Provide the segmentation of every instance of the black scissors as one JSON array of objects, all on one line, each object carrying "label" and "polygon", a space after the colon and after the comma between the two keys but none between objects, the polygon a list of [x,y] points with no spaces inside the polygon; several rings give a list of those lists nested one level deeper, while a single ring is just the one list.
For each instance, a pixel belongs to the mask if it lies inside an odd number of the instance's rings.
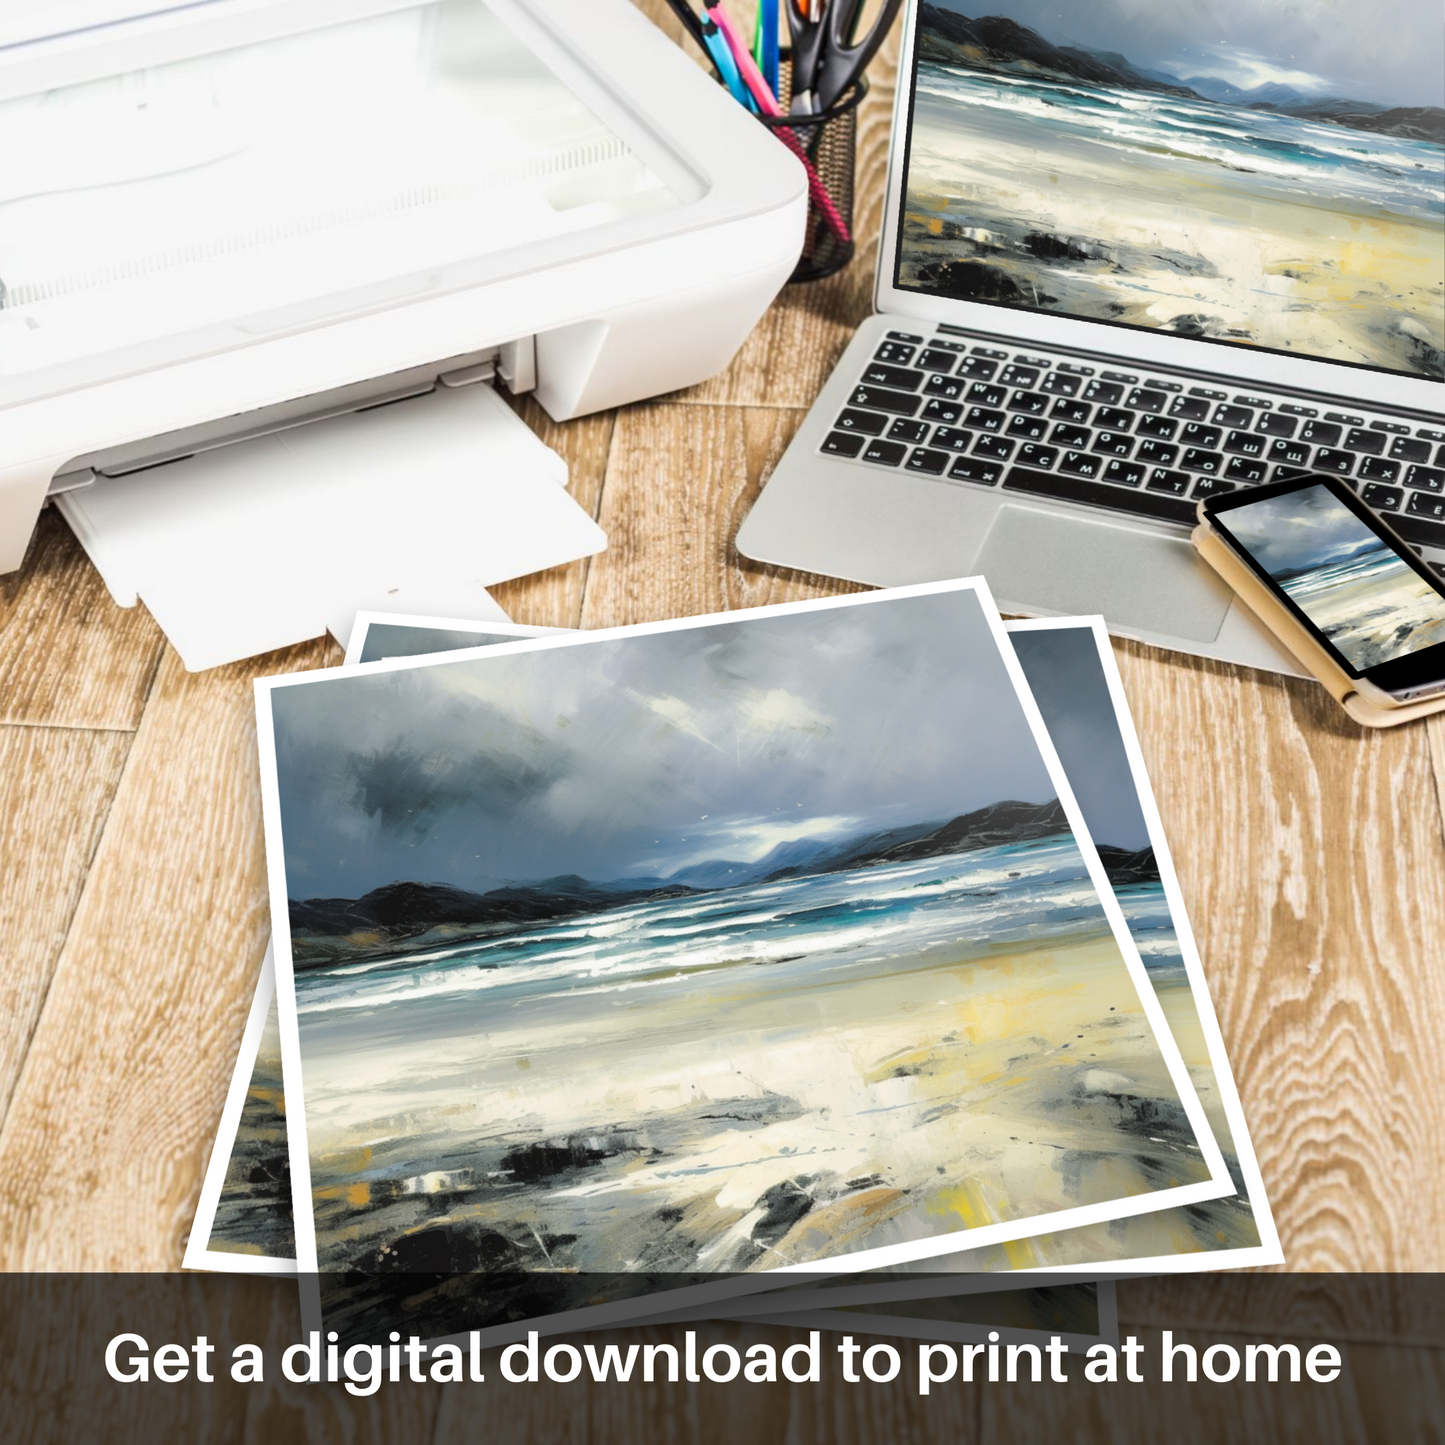
[{"label": "black scissors", "polygon": [[872,27],[860,41],[856,36],[865,0],[786,0],[792,44],[792,112],[825,111],[856,81],[881,46],[901,5],[901,0],[884,0]]}]

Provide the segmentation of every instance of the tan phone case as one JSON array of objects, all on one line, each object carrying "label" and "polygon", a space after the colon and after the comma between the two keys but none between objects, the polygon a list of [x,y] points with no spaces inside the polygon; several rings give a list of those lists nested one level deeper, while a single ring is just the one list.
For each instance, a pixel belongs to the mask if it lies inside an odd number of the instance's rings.
[{"label": "tan phone case", "polygon": [[1357,680],[1351,678],[1224,541],[1206,519],[1201,519],[1190,538],[1199,554],[1224,579],[1276,638],[1313,674],[1356,722],[1368,727],[1391,727],[1445,711],[1445,695],[1409,703],[1383,704],[1361,694]]}]

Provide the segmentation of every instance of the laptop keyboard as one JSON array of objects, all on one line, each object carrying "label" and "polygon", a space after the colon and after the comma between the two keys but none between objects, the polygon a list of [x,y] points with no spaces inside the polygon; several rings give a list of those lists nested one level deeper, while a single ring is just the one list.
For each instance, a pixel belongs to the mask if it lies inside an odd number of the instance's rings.
[{"label": "laptop keyboard", "polygon": [[1410,543],[1445,549],[1445,432],[1377,413],[1344,413],[1296,403],[1285,393],[1237,394],[1161,373],[1135,374],[1080,364],[1067,357],[1020,353],[947,337],[888,331],[820,447],[827,454],[971,486],[993,487],[1101,507],[1132,515],[1193,525],[1199,498],[1313,471],[1341,476]]}]

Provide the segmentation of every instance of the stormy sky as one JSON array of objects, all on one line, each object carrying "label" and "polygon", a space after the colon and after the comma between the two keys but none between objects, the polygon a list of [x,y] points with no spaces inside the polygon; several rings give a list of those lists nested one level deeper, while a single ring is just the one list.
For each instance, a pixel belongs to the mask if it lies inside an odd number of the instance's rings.
[{"label": "stormy sky", "polygon": [[1344,560],[1357,552],[1383,546],[1377,537],[1321,484],[1225,512],[1220,519],[1271,575],[1279,576]]},{"label": "stormy sky", "polygon": [[1093,633],[1089,626],[1011,632],[1012,642],[1095,843],[1137,850],[1149,845],[1148,833]]},{"label": "stormy sky", "polygon": [[1055,793],[973,593],[953,592],[507,655],[486,655],[375,674],[318,678],[271,692],[288,886],[291,897],[353,897],[398,879],[442,882],[475,889],[572,872],[594,880],[667,874],[708,858],[755,860],[779,843],[806,837],[842,838],[875,828],[949,818],[1003,798],[1043,802]]},{"label": "stormy sky", "polygon": [[1120,52],[1137,66],[1166,71],[1184,79],[1202,75],[1224,80],[1247,90],[1268,83],[1286,84],[1304,94],[1367,100],[1386,106],[1445,106],[1445,25],[1439,0],[1198,0],[942,0],[946,7],[970,16],[1004,15],[1030,27],[1052,42]]}]

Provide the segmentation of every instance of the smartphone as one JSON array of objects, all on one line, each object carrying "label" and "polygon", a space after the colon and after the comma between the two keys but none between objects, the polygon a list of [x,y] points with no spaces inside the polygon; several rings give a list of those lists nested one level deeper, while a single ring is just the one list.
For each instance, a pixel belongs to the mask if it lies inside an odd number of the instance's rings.
[{"label": "smartphone", "polygon": [[1231,548],[1280,605],[1292,615],[1358,684],[1362,695],[1395,705],[1445,692],[1445,583],[1338,477],[1307,475],[1281,482],[1212,497],[1201,503],[1202,520]]}]

